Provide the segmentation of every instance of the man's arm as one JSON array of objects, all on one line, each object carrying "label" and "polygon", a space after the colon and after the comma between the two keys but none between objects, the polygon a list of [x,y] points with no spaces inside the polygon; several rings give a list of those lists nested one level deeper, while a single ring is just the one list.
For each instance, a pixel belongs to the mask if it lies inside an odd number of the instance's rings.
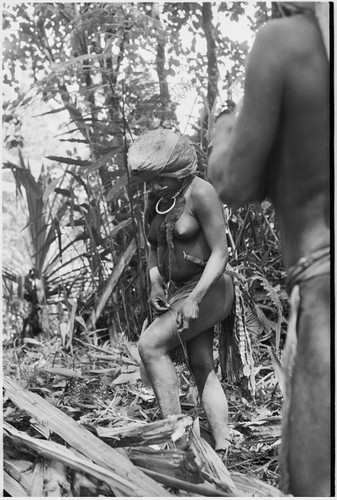
[{"label": "man's arm", "polygon": [[253,201],[261,201],[266,195],[266,188],[268,161],[269,156],[272,151],[280,117],[280,110],[284,80],[284,54],[280,43],[282,26],[279,26],[280,21],[271,21],[262,28],[257,35],[247,62],[245,82],[245,92],[243,105],[229,138],[225,131],[226,122],[222,123],[222,117],[217,121],[213,140],[213,147],[209,160],[209,179],[215,187],[222,201],[231,206],[236,208]]}]

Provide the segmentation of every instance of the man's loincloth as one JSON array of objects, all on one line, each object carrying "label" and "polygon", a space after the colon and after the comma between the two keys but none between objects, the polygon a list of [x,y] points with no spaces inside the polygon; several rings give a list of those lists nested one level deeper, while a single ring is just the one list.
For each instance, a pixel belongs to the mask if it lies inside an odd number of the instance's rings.
[{"label": "man's loincloth", "polygon": [[300,284],[315,277],[330,274],[330,248],[326,247],[301,258],[296,264],[290,267],[287,274],[286,287],[290,297],[290,314],[287,333],[287,336],[282,358],[282,364],[284,369],[285,381],[285,389],[282,420],[282,439],[281,454],[280,458],[281,462],[281,488],[284,493],[288,493],[290,484],[288,464],[289,447],[290,445],[288,425],[290,404],[291,402],[291,382],[292,374],[297,348],[297,340],[298,318],[301,301],[301,297]]},{"label": "man's loincloth", "polygon": [[330,247],[326,247],[301,258],[297,263],[289,268],[287,272],[286,287],[290,296],[294,286],[307,280],[319,275],[330,274]]}]

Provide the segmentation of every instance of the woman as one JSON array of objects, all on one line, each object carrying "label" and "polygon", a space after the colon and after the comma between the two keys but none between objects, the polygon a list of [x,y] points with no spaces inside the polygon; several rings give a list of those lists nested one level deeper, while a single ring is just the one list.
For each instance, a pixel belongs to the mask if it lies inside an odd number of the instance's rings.
[{"label": "woman", "polygon": [[194,147],[184,136],[167,129],[160,129],[143,134],[130,147],[128,157],[131,174],[148,183],[151,193],[145,215],[145,227],[149,245],[148,267],[151,285],[150,302],[156,318],[141,335],[138,346],[140,355],[160,407],[163,418],[181,413],[177,375],[169,354],[171,350],[182,343],[186,344],[189,366],[195,379],[199,394],[214,437],[216,450],[227,450],[229,443],[228,410],[227,401],[213,366],[213,327],[224,320],[231,310],[234,292],[231,278],[224,273],[228,257],[223,209],[215,190],[209,183],[195,175],[197,162]]}]

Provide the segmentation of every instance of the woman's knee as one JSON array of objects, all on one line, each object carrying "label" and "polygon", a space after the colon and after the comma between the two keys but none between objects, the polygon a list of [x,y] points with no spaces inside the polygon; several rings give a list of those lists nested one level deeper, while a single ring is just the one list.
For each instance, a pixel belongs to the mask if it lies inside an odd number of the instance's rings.
[{"label": "woman's knee", "polygon": [[151,325],[150,327],[145,330],[141,335],[138,342],[138,351],[142,361],[146,364],[146,362],[152,358],[154,358],[164,354],[165,349],[159,345],[158,345],[156,332]]},{"label": "woman's knee", "polygon": [[153,348],[150,341],[150,337],[148,333],[148,329],[146,329],[141,335],[138,342],[138,350],[140,357],[143,362],[146,362],[146,360],[151,352]]}]

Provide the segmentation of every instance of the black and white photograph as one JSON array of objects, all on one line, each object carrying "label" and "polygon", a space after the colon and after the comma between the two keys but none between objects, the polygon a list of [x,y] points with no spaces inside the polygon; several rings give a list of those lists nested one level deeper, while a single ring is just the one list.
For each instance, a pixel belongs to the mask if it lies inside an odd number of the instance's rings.
[{"label": "black and white photograph", "polygon": [[91,1],[55,2],[9,0],[1,2],[2,24],[2,415],[3,497],[335,497],[335,377],[334,298],[334,229],[334,22],[336,15],[334,2],[176,1],[142,2]]}]

